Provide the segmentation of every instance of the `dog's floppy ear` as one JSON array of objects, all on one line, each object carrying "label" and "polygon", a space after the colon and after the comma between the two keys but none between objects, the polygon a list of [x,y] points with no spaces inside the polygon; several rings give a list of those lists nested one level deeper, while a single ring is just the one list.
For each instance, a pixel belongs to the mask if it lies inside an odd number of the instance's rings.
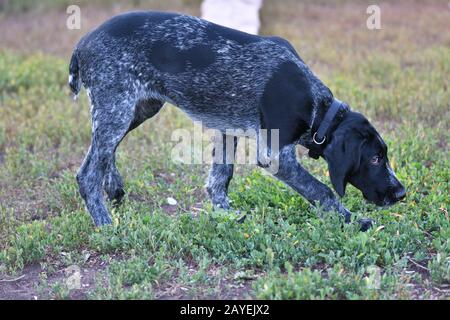
[{"label": "dog's floppy ear", "polygon": [[349,137],[342,134],[342,135],[333,136],[333,141],[328,145],[324,151],[324,156],[328,163],[330,179],[335,190],[341,197],[344,196],[349,174],[358,169],[360,162],[362,145],[364,141],[355,137]]}]

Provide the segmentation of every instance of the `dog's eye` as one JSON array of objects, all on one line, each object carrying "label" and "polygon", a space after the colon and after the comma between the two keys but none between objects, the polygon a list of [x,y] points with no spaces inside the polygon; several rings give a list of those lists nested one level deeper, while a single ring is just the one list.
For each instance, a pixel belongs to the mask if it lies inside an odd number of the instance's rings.
[{"label": "dog's eye", "polygon": [[374,165],[379,165],[381,163],[382,159],[382,157],[378,155],[374,156],[373,156],[370,161],[371,164]]}]

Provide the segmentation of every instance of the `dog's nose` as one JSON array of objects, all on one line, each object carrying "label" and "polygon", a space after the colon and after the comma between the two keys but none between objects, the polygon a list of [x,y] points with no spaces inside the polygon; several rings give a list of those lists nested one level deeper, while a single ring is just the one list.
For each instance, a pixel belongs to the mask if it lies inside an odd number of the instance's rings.
[{"label": "dog's nose", "polygon": [[400,186],[396,188],[395,193],[395,197],[397,201],[399,201],[405,198],[406,196],[406,192],[405,188],[401,185]]}]

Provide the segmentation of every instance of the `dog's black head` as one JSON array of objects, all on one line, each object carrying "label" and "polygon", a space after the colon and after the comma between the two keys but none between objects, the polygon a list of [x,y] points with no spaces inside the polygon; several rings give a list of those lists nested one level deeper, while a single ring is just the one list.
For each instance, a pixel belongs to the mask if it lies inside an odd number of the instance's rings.
[{"label": "dog's black head", "polygon": [[387,155],[387,147],[383,140],[376,130],[363,115],[353,112],[348,112],[344,118],[332,134],[330,143],[326,147],[324,151],[324,157],[327,161],[329,166],[330,179],[337,193],[342,197],[345,193],[346,184],[349,182],[361,191],[366,199],[380,206],[392,205],[405,197],[405,189],[396,177],[390,166]]}]

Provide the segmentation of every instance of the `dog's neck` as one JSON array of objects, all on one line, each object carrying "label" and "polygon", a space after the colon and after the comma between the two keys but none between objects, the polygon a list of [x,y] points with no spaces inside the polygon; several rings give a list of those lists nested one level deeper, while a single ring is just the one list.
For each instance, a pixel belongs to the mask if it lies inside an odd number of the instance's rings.
[{"label": "dog's neck", "polygon": [[[332,134],[342,121],[345,116],[350,110],[348,105],[339,101],[339,110],[334,110],[335,114],[326,114],[334,111],[330,109],[333,103],[336,103],[335,99],[331,98],[322,103],[312,112],[309,130],[300,138],[299,143],[309,149],[309,156],[318,160],[318,157],[323,155],[323,151],[331,139]],[[317,134],[325,120],[326,121],[324,136],[318,139],[315,139]]]},{"label": "dog's neck", "polygon": [[[330,99],[327,99],[327,101],[319,105],[316,109],[315,116],[311,117],[310,132],[313,134],[318,131],[327,114],[327,113],[335,100],[334,98]],[[349,106],[345,103],[341,102],[340,107],[336,114],[333,118],[328,129],[328,133],[331,133],[338,125],[342,120],[345,115],[350,110]]]}]

